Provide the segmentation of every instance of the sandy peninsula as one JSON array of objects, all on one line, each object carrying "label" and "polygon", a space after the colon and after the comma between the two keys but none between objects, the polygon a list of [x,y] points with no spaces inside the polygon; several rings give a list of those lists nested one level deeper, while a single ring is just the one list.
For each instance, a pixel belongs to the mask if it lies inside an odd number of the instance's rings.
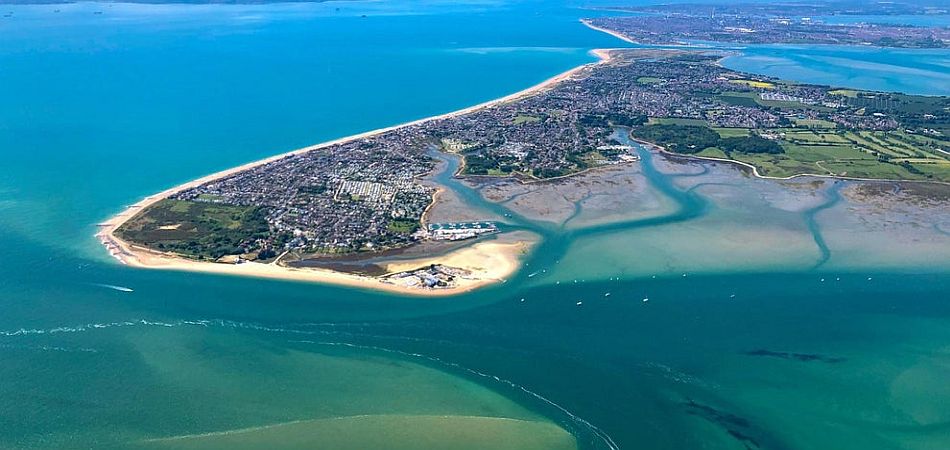
[{"label": "sandy peninsula", "polygon": [[609,61],[611,57],[610,49],[597,49],[589,52],[600,60],[573,68],[526,89],[500,98],[451,112],[357,134],[287,152],[208,175],[144,198],[109,219],[98,224],[97,237],[113,257],[125,264],[135,267],[199,272],[317,282],[419,295],[450,295],[469,291],[482,286],[502,281],[518,270],[521,257],[534,242],[530,237],[518,240],[502,239],[482,241],[440,256],[402,262],[388,266],[387,271],[393,273],[435,264],[440,264],[464,270],[469,274],[462,277],[452,287],[437,289],[425,289],[401,286],[380,277],[358,275],[318,268],[292,268],[280,264],[252,262],[233,264],[197,261],[169,253],[158,252],[120,239],[115,231],[142,210],[179,192],[293,155],[302,154],[355,140],[367,138],[401,128],[459,116],[524,98],[546,90],[589,67]]},{"label": "sandy peninsula", "polygon": [[394,273],[412,270],[434,264],[440,264],[465,270],[468,274],[458,278],[452,288],[428,289],[405,286],[389,280],[384,276],[378,277],[359,275],[319,268],[296,268],[274,263],[246,262],[237,264],[206,262],[197,261],[136,246],[116,238],[111,239],[100,233],[100,238],[112,255],[127,265],[143,268],[185,271],[274,279],[313,282],[385,291],[394,293],[427,296],[443,296],[464,293],[483,286],[503,281],[519,269],[521,257],[531,249],[533,241],[526,237],[478,242],[445,255],[398,262],[387,265],[387,272]]},{"label": "sandy peninsula", "polygon": [[633,44],[638,44],[628,37],[616,31],[596,26],[592,24],[589,20],[585,19],[581,19],[580,22],[584,25],[594,30],[608,34],[625,42]]}]

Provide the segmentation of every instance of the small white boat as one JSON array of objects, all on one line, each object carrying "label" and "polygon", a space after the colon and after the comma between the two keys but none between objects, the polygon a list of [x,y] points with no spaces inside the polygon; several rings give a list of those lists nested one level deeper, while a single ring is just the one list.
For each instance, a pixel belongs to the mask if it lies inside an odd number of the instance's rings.
[{"label": "small white boat", "polygon": [[577,307],[578,306],[580,306],[584,303],[581,301],[580,301],[576,302]]},{"label": "small white boat", "polygon": [[650,299],[646,297],[642,299],[642,302],[648,302],[649,300]]},{"label": "small white boat", "polygon": [[608,297],[612,294],[609,292],[608,292],[604,294],[604,297]]}]

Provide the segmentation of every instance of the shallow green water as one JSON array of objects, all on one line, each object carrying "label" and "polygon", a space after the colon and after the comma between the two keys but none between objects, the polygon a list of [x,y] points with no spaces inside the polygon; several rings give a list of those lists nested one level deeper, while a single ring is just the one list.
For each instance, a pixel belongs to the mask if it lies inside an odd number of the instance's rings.
[{"label": "shallow green water", "polygon": [[[239,7],[127,6],[70,5],[16,8],[0,48],[0,151],[6,164],[0,174],[0,293],[0,448],[230,448],[278,439],[289,448],[381,442],[413,448],[479,448],[488,433],[516,449],[579,445],[584,448],[942,448],[950,445],[947,378],[950,347],[948,257],[903,270],[843,269],[850,262],[826,245],[836,272],[820,268],[822,221],[808,221],[810,212],[779,214],[750,200],[743,211],[711,200],[704,188],[683,188],[678,177],[656,170],[654,156],[642,151],[644,176],[674,209],[650,219],[586,228],[561,228],[512,217],[513,226],[531,229],[546,237],[523,271],[504,284],[452,299],[416,299],[318,285],[132,269],[115,264],[93,239],[94,224],[137,198],[199,175],[301,145],[457,108],[513,91],[588,60],[587,48],[617,46],[615,40],[577,25],[583,11],[534,3],[494,7],[434,2],[419,15],[405,4],[276,5]],[[707,251],[718,232],[742,232],[746,217],[765,212],[768,224],[798,236],[801,264],[742,264],[740,256]],[[690,270],[686,278],[663,250],[684,247],[688,259],[719,258],[723,271]],[[477,192],[444,177],[466,200],[504,215],[504,207],[483,203]]]}]

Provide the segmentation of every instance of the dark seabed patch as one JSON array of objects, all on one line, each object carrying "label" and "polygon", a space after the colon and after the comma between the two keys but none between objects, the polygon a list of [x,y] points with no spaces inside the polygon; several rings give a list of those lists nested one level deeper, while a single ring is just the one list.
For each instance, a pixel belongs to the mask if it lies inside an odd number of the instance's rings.
[{"label": "dark seabed patch", "polygon": [[833,364],[845,362],[847,359],[843,357],[828,356],[819,354],[788,352],[775,351],[764,349],[757,349],[744,352],[742,354],[749,356],[770,357],[803,362],[821,362]]}]

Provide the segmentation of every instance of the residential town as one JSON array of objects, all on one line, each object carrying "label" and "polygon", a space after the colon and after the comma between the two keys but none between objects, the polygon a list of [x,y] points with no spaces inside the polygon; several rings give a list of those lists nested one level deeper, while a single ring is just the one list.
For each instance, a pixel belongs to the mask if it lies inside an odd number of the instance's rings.
[{"label": "residential town", "polygon": [[[600,166],[636,162],[635,150],[618,144],[613,136],[622,130],[661,126],[664,133],[696,134],[697,128],[737,133],[728,149],[766,149],[770,153],[782,152],[783,145],[763,146],[761,139],[780,141],[790,129],[821,127],[858,132],[900,130],[929,138],[919,143],[925,157],[945,150],[950,100],[938,96],[933,98],[838,90],[825,86],[797,84],[735,72],[716,63],[726,54],[720,52],[646,49],[612,51],[610,60],[588,66],[562,82],[527,97],[462,114],[427,121],[293,155],[255,167],[174,194],[172,200],[255,208],[263,213],[269,232],[250,235],[238,245],[246,252],[256,251],[259,258],[270,258],[289,250],[304,254],[329,255],[379,251],[403,247],[425,240],[454,240],[475,238],[498,231],[494,223],[422,225],[424,213],[432,202],[435,189],[423,179],[435,169],[440,151],[461,156],[465,160],[460,176],[513,176],[526,183],[566,176]],[[901,160],[902,167],[913,171],[916,159]],[[748,139],[752,145],[734,141]]]},{"label": "residential town", "polygon": [[811,17],[816,13],[814,5],[793,5],[786,11],[769,3],[743,5],[734,9],[726,5],[702,5],[678,4],[623,8],[644,14],[593,18],[588,21],[589,25],[611,30],[637,43],[656,45],[711,42],[753,44],[791,43],[796,44],[872,45],[883,47],[908,48],[945,48],[950,46],[950,29],[938,27],[856,23],[848,24],[827,23],[819,17]]}]

